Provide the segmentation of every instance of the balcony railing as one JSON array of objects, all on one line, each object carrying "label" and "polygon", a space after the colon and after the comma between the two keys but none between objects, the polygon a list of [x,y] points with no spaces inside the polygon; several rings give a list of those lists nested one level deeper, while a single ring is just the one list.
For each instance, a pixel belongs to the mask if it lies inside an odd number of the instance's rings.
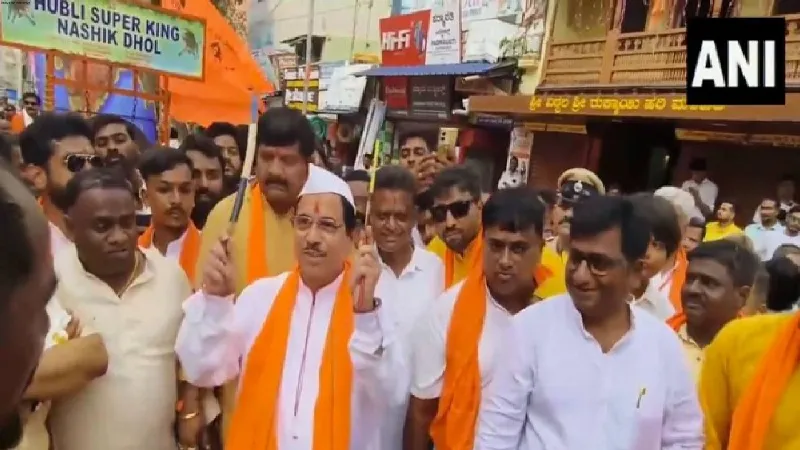
[{"label": "balcony railing", "polygon": [[[611,30],[605,39],[550,43],[541,86],[550,87],[608,86],[621,87],[685,86],[686,68],[686,56],[685,29],[675,29],[657,32],[642,32],[621,34],[616,30]],[[786,83],[800,83],[800,14],[786,16]]]}]

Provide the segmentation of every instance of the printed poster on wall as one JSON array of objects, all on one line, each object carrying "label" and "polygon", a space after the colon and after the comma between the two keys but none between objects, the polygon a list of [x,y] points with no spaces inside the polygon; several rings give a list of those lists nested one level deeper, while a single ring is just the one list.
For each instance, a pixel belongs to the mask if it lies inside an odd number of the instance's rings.
[{"label": "printed poster on wall", "polygon": [[499,180],[498,185],[498,189],[517,187],[527,184],[529,164],[534,135],[533,131],[528,130],[522,127],[515,127],[511,132],[511,136],[506,167]]},{"label": "printed poster on wall", "polygon": [[459,0],[443,0],[432,9],[428,35],[428,43],[426,51],[426,64],[457,64],[461,62],[461,9]]}]

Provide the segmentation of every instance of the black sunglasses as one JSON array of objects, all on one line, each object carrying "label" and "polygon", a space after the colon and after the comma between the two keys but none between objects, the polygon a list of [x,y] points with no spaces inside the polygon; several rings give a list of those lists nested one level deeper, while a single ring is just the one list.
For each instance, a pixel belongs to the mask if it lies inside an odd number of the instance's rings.
[{"label": "black sunglasses", "polygon": [[469,212],[472,204],[472,200],[464,200],[442,205],[436,205],[431,208],[431,216],[434,221],[439,223],[446,222],[448,210],[455,220],[465,217]]},{"label": "black sunglasses", "polygon": [[96,155],[80,154],[71,154],[66,156],[64,160],[66,166],[69,171],[75,173],[79,172],[85,168],[88,163],[93,168],[98,168],[103,167],[104,163],[102,158]]}]

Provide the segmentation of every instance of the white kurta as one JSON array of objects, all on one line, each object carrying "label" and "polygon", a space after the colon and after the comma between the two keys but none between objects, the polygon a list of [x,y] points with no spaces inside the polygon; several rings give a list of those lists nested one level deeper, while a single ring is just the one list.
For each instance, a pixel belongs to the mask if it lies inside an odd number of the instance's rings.
[{"label": "white kurta", "polygon": [[498,368],[482,399],[478,433],[475,448],[479,450],[534,450],[549,449],[634,450],[702,450],[704,441],[702,414],[699,405],[696,386],[691,376],[679,340],[674,331],[652,315],[638,308],[631,308],[632,327],[606,354],[602,352],[598,343],[585,329],[580,315],[569,295],[561,295],[528,307],[514,317],[511,335],[505,342]]},{"label": "white kurta", "polygon": [[381,427],[381,450],[400,450],[402,446],[402,435],[411,385],[412,355],[411,347],[417,323],[431,313],[434,303],[444,290],[444,266],[439,257],[425,248],[415,247],[411,260],[399,277],[386,265],[382,263],[382,272],[376,290],[376,295],[384,300],[383,306],[386,310],[386,315],[391,318],[396,339],[392,355],[402,359],[395,367],[394,378],[395,391],[390,408]]},{"label": "white kurta", "polygon": [[[231,299],[213,296],[197,291],[184,304],[185,317],[176,342],[176,350],[188,381],[197,386],[208,387],[220,385],[235,378],[246,366],[247,357],[266,320],[272,305],[289,273],[261,279],[246,288],[234,304]],[[312,450],[314,408],[319,389],[319,371],[336,295],[342,276],[314,294],[301,282],[291,321],[278,404],[278,443],[281,450]],[[391,351],[391,325],[382,307],[373,312],[355,315],[355,328],[350,343],[350,354],[354,365],[351,450],[379,450],[379,427],[388,405],[394,382]]]}]

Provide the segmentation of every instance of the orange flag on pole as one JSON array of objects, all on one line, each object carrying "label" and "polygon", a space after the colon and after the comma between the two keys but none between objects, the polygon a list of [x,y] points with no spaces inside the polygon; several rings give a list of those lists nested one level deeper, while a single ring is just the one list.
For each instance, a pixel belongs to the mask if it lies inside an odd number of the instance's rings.
[{"label": "orange flag on pole", "polygon": [[170,77],[167,88],[170,93],[170,115],[179,120],[207,125],[211,122],[221,120],[237,123],[249,123],[251,119],[251,96],[272,93],[274,89],[249,51],[246,44],[226,19],[209,0],[166,0],[161,5],[166,9],[206,19],[205,64],[205,81],[194,81]]}]

